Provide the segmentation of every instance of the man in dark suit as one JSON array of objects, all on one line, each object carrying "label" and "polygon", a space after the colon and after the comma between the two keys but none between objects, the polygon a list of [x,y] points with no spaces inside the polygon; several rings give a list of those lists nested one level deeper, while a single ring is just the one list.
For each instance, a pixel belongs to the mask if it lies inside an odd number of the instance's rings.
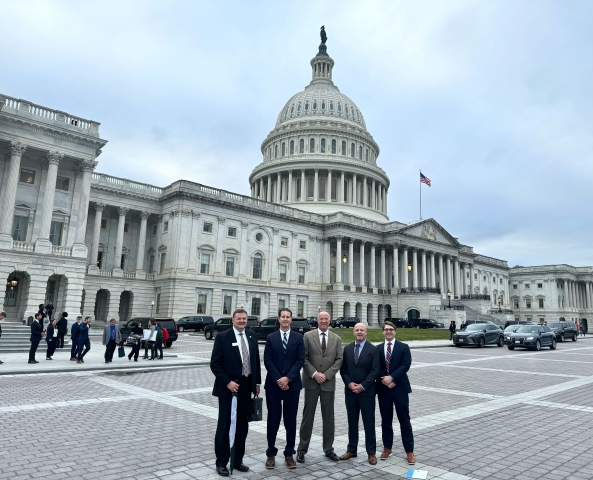
[{"label": "man in dark suit", "polygon": [[365,445],[370,465],[377,465],[376,452],[375,415],[375,383],[379,373],[379,357],[377,348],[365,340],[367,333],[365,324],[359,323],[354,326],[354,333],[355,341],[344,348],[343,359],[340,373],[345,385],[345,400],[348,422],[348,437],[349,441],[346,453],[340,457],[340,460],[347,460],[357,456],[357,449],[359,436],[358,431],[359,416],[362,415],[365,434]]},{"label": "man in dark suit", "polygon": [[394,406],[400,426],[401,437],[404,449],[407,455],[408,464],[415,465],[414,446],[414,440],[409,411],[409,395],[412,391],[407,373],[411,365],[411,355],[409,345],[395,340],[396,328],[392,322],[386,321],[383,327],[383,332],[385,339],[384,343],[378,346],[380,365],[380,375],[376,382],[376,388],[382,421],[382,437],[384,450],[380,457],[383,461],[391,456],[393,441],[393,410]]},{"label": "man in dark suit", "polygon": [[87,316],[84,320],[84,322],[79,325],[78,350],[77,363],[80,364],[84,363],[84,357],[88,352],[91,348],[89,336],[91,317]]},{"label": "man in dark suit", "polygon": [[43,318],[41,314],[37,313],[31,325],[31,334],[30,338],[31,346],[29,353],[29,357],[28,364],[35,364],[39,363],[35,358],[35,354],[39,344],[42,338],[43,332],[43,328],[41,324]]},{"label": "man in dark suit", "polygon": [[210,366],[211,370],[216,377],[212,394],[218,397],[219,403],[219,413],[215,441],[216,467],[218,475],[229,476],[229,472],[226,466],[230,458],[229,431],[231,423],[231,413],[233,393],[237,393],[237,416],[235,438],[235,452],[234,465],[236,469],[242,472],[246,472],[250,469],[242,463],[245,450],[245,443],[248,432],[248,419],[251,394],[258,396],[260,391],[261,377],[261,367],[257,339],[254,333],[247,329],[247,311],[238,308],[233,314],[232,322],[233,328],[219,333],[216,337],[212,352]]},{"label": "man in dark suit", "polygon": [[296,423],[300,391],[302,387],[300,372],[304,362],[305,352],[303,336],[296,332],[291,331],[292,311],[284,307],[279,313],[280,330],[271,334],[267,338],[264,353],[264,364],[268,373],[265,380],[266,398],[266,404],[268,412],[267,421],[267,433],[268,447],[266,453],[267,459],[265,465],[267,469],[275,469],[275,457],[278,452],[275,443],[282,416],[284,416],[284,424],[286,431],[286,446],[284,450],[285,464],[290,469],[296,468],[296,463],[293,457],[295,453]]}]

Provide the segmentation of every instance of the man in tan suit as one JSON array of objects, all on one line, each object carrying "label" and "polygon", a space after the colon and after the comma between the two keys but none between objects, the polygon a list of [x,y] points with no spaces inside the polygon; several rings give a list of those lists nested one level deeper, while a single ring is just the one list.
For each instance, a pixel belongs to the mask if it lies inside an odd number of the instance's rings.
[{"label": "man in tan suit", "polygon": [[308,450],[312,432],[318,399],[320,399],[323,424],[323,447],[326,457],[333,461],[339,461],[339,457],[334,453],[333,446],[335,429],[334,406],[336,384],[335,376],[341,370],[343,351],[340,337],[329,331],[330,317],[327,312],[320,312],[318,316],[318,329],[305,333],[304,337],[305,351],[305,358],[302,373],[302,385],[305,390],[304,407],[302,421],[300,428],[300,442],[297,449],[297,462],[304,463],[306,454]]}]

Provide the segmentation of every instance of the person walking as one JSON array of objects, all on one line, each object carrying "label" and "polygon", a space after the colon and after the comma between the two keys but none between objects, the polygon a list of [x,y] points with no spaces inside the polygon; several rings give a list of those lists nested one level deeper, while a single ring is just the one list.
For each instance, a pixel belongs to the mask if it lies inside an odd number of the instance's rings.
[{"label": "person walking", "polygon": [[295,450],[297,417],[300,391],[302,387],[300,373],[304,363],[305,351],[303,340],[303,336],[299,333],[291,331],[292,311],[287,308],[282,308],[279,313],[278,321],[281,329],[267,336],[264,352],[264,364],[268,373],[266,379],[264,387],[266,392],[266,404],[268,412],[267,421],[267,435],[268,447],[266,451],[267,459],[265,463],[266,469],[275,469],[275,457],[278,452],[275,444],[281,419],[283,416],[286,433],[286,446],[283,453],[286,466],[290,469],[296,468],[296,463],[293,457]]},{"label": "person walking", "polygon": [[304,390],[304,406],[299,435],[300,440],[297,450],[297,462],[304,463],[308,451],[314,423],[318,400],[321,404],[323,449],[326,457],[333,461],[339,461],[339,457],[335,453],[333,447],[335,432],[335,419],[334,410],[336,383],[336,376],[340,370],[343,358],[341,337],[329,331],[330,317],[327,312],[319,312],[318,317],[318,329],[305,333],[304,338],[305,355],[302,376],[302,382]]},{"label": "person walking", "polygon": [[133,345],[132,349],[127,358],[131,361],[133,356],[136,363],[138,360],[139,353],[141,342],[143,335],[143,330],[141,326],[140,321],[134,325],[130,335],[136,341]]},{"label": "person walking", "polygon": [[43,320],[42,314],[38,312],[35,316],[33,321],[31,325],[31,334],[30,339],[31,345],[29,353],[29,357],[28,364],[35,364],[39,363],[35,358],[35,354],[39,344],[42,338],[43,332],[43,328],[41,324]]},{"label": "person walking", "polygon": [[358,428],[359,418],[362,414],[365,436],[365,445],[368,457],[368,462],[372,465],[376,465],[375,402],[375,382],[379,375],[379,360],[378,349],[366,340],[367,334],[366,325],[359,323],[354,326],[354,333],[355,341],[345,347],[343,354],[343,360],[340,373],[345,385],[345,400],[348,423],[348,444],[346,453],[341,456],[339,460],[347,460],[357,456],[357,450],[359,437]]},{"label": "person walking", "polygon": [[460,326],[460,330],[463,331],[464,331],[466,327],[465,320],[463,320]]},{"label": "person walking", "polygon": [[215,377],[215,381],[212,394],[218,398],[219,409],[218,420],[214,444],[216,459],[216,470],[219,476],[229,476],[229,472],[226,466],[230,458],[229,430],[230,431],[233,394],[237,394],[237,411],[234,447],[234,467],[241,472],[248,472],[250,468],[243,464],[243,458],[245,451],[245,444],[248,433],[248,415],[252,393],[259,397],[261,380],[261,368],[257,338],[251,330],[246,329],[247,321],[247,312],[243,309],[236,309],[232,316],[232,323],[233,327],[218,334],[215,339],[211,357],[210,368]]},{"label": "person walking", "polygon": [[116,322],[115,318],[112,318],[109,325],[105,326],[103,334],[102,343],[106,348],[104,356],[105,360],[105,363],[111,363],[113,359],[113,356],[116,346],[122,343],[122,337],[121,332],[118,326],[116,326]]},{"label": "person walking", "polygon": [[456,331],[456,326],[455,321],[451,321],[449,328],[450,336],[450,340],[453,340],[453,336]]},{"label": "person walking", "polygon": [[[167,328],[162,328],[163,340],[163,348],[169,348],[168,345],[168,341],[170,336]],[[161,355],[161,360],[162,358],[162,353]]]},{"label": "person walking", "polygon": [[78,350],[77,363],[79,364],[84,363],[84,357],[88,352],[91,348],[91,345],[89,337],[90,325],[91,317],[86,316],[84,322],[80,324],[79,329],[78,346]]},{"label": "person walking", "polygon": [[79,341],[78,342],[80,325],[82,319],[81,315],[76,317],[76,322],[72,325],[71,330],[71,344],[72,342],[71,350],[71,354],[70,361],[77,361],[77,356]]},{"label": "person walking", "polygon": [[380,457],[381,460],[386,460],[391,456],[394,436],[393,429],[393,412],[394,406],[400,427],[401,437],[408,464],[415,465],[413,432],[409,412],[409,395],[412,391],[407,374],[412,362],[410,349],[407,344],[396,341],[396,326],[391,322],[385,322],[383,333],[385,340],[382,344],[378,346],[380,371],[379,377],[376,382],[376,389],[382,422],[382,437],[384,450]]},{"label": "person walking", "polygon": [[[581,333],[581,334],[584,338],[585,337],[586,329],[585,324],[582,320],[581,323],[580,327]],[[0,332],[1,334],[1,329]]]},{"label": "person walking", "polygon": [[[1,321],[2,322],[6,317],[6,313],[3,311],[1,311],[0,314],[0,339],[2,335]],[[4,363],[4,362],[0,360],[0,365]]]},{"label": "person walking", "polygon": [[[157,323],[156,326],[157,334],[156,341],[154,347],[154,357],[157,359],[163,359],[163,339],[164,337],[163,332],[163,328],[160,323]],[[159,353],[160,350],[160,355]]]},{"label": "person walking", "polygon": [[[154,347],[155,341],[147,339],[145,343],[145,350],[143,359],[148,359],[153,360],[155,355]],[[156,327],[154,320],[149,320],[148,325],[148,329],[150,330],[149,339],[154,338],[154,334]],[[151,358],[148,357],[148,348],[151,352]]]},{"label": "person walking", "polygon": [[60,316],[59,320],[57,322],[57,348],[64,348],[64,338],[67,333],[68,329],[68,320],[67,322],[68,312],[63,312]]},{"label": "person walking", "polygon": [[51,320],[47,327],[46,340],[47,345],[46,356],[46,360],[53,360],[52,357],[57,347],[58,343],[58,333],[57,324],[56,320]]}]

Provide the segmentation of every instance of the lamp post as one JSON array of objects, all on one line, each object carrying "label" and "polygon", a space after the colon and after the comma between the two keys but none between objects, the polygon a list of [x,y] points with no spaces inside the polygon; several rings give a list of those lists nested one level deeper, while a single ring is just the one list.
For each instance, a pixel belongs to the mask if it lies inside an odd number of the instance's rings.
[{"label": "lamp post", "polygon": [[412,265],[409,263],[407,267],[409,273],[410,272],[412,271]]},{"label": "lamp post", "polygon": [[344,253],[344,255],[342,259],[343,264],[346,265],[348,261],[347,257]]},{"label": "lamp post", "polygon": [[318,306],[318,315],[320,313],[321,307],[322,306]]},{"label": "lamp post", "polygon": [[154,299],[151,303],[151,317],[153,317],[153,314],[155,302]]},{"label": "lamp post", "polygon": [[451,309],[451,298],[452,294],[451,294],[450,290],[448,290],[446,296],[447,294],[448,300],[448,308]]}]

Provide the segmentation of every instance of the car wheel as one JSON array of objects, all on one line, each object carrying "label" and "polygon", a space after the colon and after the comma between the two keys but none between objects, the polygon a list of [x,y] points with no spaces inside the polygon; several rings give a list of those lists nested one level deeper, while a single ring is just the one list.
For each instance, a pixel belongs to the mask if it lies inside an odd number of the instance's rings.
[{"label": "car wheel", "polygon": [[565,335],[563,334],[561,334],[560,341],[563,342],[565,341]]},{"label": "car wheel", "polygon": [[483,337],[480,337],[478,344],[478,348],[483,348],[485,344],[485,341]]},{"label": "car wheel", "polygon": [[208,331],[205,331],[204,335],[207,340],[211,340],[213,335],[212,336],[212,331],[210,330],[206,330]]},{"label": "car wheel", "polygon": [[498,347],[503,347],[504,345],[504,337],[502,336],[500,336],[497,344]]},{"label": "car wheel", "polygon": [[536,343],[534,348],[536,351],[540,351],[541,349],[541,343],[539,339],[535,341],[537,342]]},{"label": "car wheel", "polygon": [[550,345],[550,349],[553,350],[555,350],[557,345],[557,342],[555,338],[552,340],[552,344]]},{"label": "car wheel", "polygon": [[577,336],[576,332],[573,336],[572,341],[575,342],[577,341]]},{"label": "car wheel", "polygon": [[515,347],[510,345],[508,345],[507,348],[512,351],[512,349],[513,351]]},{"label": "car wheel", "polygon": [[180,331],[178,332],[184,332],[184,328],[183,326],[179,326],[178,330]]}]

